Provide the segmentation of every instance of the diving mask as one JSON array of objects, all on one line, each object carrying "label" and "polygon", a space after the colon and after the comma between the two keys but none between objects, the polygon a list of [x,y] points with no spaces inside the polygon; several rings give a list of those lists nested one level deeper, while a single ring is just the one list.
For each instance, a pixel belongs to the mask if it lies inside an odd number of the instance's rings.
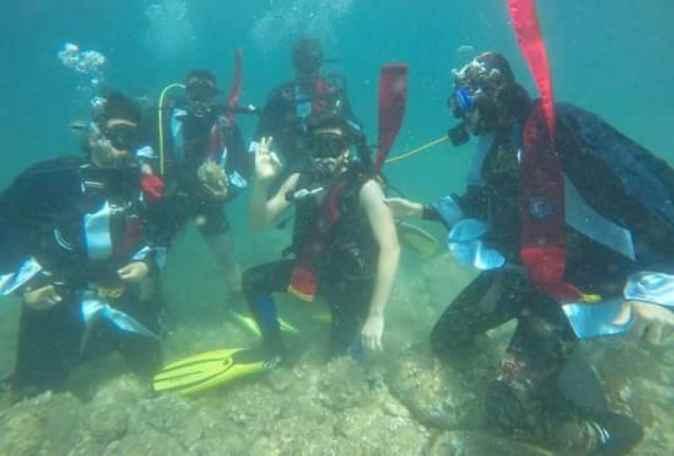
[{"label": "diving mask", "polygon": [[139,143],[137,127],[129,124],[118,124],[111,127],[102,129],[102,133],[105,138],[109,140],[113,148],[120,150],[133,150]]},{"label": "diving mask", "polygon": [[219,91],[210,81],[197,80],[188,82],[186,89],[186,93],[191,112],[198,117],[202,117],[212,109],[214,105],[214,100]]},{"label": "diving mask", "polygon": [[343,134],[329,133],[321,133],[313,136],[312,135],[311,142],[312,155],[316,158],[322,159],[329,158],[336,158],[342,154],[349,147],[349,143]]},{"label": "diving mask", "polygon": [[475,94],[468,88],[464,86],[461,86],[456,88],[447,101],[448,107],[456,118],[463,118],[475,108]]}]

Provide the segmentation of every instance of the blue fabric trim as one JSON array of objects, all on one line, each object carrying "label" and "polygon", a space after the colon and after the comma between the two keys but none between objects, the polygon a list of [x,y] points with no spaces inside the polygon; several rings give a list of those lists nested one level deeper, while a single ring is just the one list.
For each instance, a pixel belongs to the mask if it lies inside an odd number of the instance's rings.
[{"label": "blue fabric trim", "polygon": [[295,107],[296,115],[300,121],[302,127],[306,130],[306,121],[312,111],[312,102],[311,97],[304,93],[299,86],[300,85],[295,85]]},{"label": "blue fabric trim", "polygon": [[659,305],[674,310],[674,275],[656,272],[643,271],[632,275],[628,279],[623,293],[625,299],[641,301]]},{"label": "blue fabric trim", "polygon": [[122,331],[139,335],[159,340],[159,336],[145,326],[129,315],[121,311],[110,306],[108,302],[98,297],[95,292],[90,291],[86,291],[82,293],[81,302],[81,315],[85,326],[90,332],[90,328],[98,321],[103,320],[110,322],[116,328]]},{"label": "blue fabric trim", "polygon": [[463,217],[463,212],[456,201],[451,195],[447,195],[430,205],[439,215],[444,226],[449,230],[451,229],[453,225]]},{"label": "blue fabric trim", "polygon": [[505,258],[500,252],[495,249],[488,247],[482,239],[489,229],[488,225],[480,220],[468,218],[456,222],[448,234],[447,243],[448,247],[457,262],[465,266],[471,266],[481,270],[489,270],[503,267],[506,263]]},{"label": "blue fabric trim", "polygon": [[5,296],[10,294],[25,284],[43,270],[42,266],[32,257],[30,257],[22,262],[16,272],[0,276],[0,294]]},{"label": "blue fabric trim", "polygon": [[272,297],[268,295],[263,295],[256,298],[253,304],[255,308],[255,312],[259,317],[260,321],[258,322],[262,331],[265,332],[275,332],[280,331],[280,327],[276,305]]},{"label": "blue fabric trim", "polygon": [[615,323],[616,319],[620,316],[626,304],[624,298],[619,298],[593,304],[581,303],[572,303],[563,305],[562,308],[574,332],[579,339],[586,339],[603,336],[623,334],[629,331],[633,325],[635,320],[630,308],[630,316],[627,322],[623,323]]}]

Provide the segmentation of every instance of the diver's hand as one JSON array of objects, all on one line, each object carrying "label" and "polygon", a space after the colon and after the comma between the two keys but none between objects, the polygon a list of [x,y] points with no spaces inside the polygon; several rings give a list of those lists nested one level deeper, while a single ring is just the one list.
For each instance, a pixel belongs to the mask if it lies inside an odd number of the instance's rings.
[{"label": "diver's hand", "polygon": [[370,315],[367,319],[361,331],[362,342],[363,346],[370,350],[382,350],[382,339],[384,327],[384,319],[383,315]]},{"label": "diver's hand", "polygon": [[146,263],[141,261],[134,261],[121,268],[117,272],[119,277],[123,282],[137,283],[143,280],[147,276],[149,269]]},{"label": "diver's hand", "polygon": [[384,201],[389,207],[393,211],[394,217],[398,218],[409,217],[414,217],[421,218],[423,214],[423,205],[403,198],[385,198]]},{"label": "diver's hand", "polygon": [[637,301],[628,301],[632,306],[632,310],[636,318],[635,324],[632,333],[638,338],[654,346],[659,346],[663,345],[665,341],[674,331],[674,315],[669,309],[653,304]]},{"label": "diver's hand", "polygon": [[214,161],[209,159],[204,162],[197,170],[197,175],[198,179],[206,193],[216,201],[220,201],[225,200],[228,195],[229,187],[229,183],[228,178],[223,168]]},{"label": "diver's hand", "polygon": [[271,145],[273,141],[272,136],[267,138],[262,138],[258,146],[255,156],[255,176],[258,181],[267,182],[277,177],[282,167],[282,165],[278,157],[271,149]]},{"label": "diver's hand", "polygon": [[34,290],[28,289],[23,293],[23,301],[25,305],[35,310],[47,310],[62,301],[62,297],[57,293],[56,288],[52,285],[47,285]]}]

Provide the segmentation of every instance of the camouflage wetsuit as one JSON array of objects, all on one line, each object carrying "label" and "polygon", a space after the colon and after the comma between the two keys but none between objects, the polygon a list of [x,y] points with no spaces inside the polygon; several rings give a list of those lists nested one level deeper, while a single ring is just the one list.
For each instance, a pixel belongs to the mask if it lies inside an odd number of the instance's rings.
[{"label": "camouflage wetsuit", "polygon": [[[512,267],[482,272],[450,305],[434,327],[431,338],[434,351],[440,354],[470,345],[474,337],[513,319],[518,319],[517,329],[511,340],[497,378],[489,387],[486,403],[488,418],[498,428],[510,434],[521,434],[547,441],[555,447],[573,451],[586,451],[597,446],[598,434],[583,413],[562,398],[558,390],[558,378],[566,361],[576,348],[577,339],[560,305],[531,285],[519,265],[520,229],[520,184],[517,136],[507,132],[498,133],[480,165],[481,184],[469,187],[465,195],[455,198],[464,216],[488,221],[491,230],[484,241],[498,249]],[[674,230],[663,216],[647,209],[627,188],[629,179],[638,179],[637,161],[669,189],[674,189],[674,173],[666,164],[626,138],[595,116],[572,106],[558,106],[557,147],[561,155],[564,171],[588,203],[605,217],[629,228],[635,243],[637,258],[633,262],[566,225],[566,279],[585,292],[596,293],[605,297],[620,296],[628,274],[640,270],[672,270],[662,265],[674,252]],[[622,169],[619,164],[609,165],[596,155],[599,148],[613,155],[613,161],[624,161]]]}]

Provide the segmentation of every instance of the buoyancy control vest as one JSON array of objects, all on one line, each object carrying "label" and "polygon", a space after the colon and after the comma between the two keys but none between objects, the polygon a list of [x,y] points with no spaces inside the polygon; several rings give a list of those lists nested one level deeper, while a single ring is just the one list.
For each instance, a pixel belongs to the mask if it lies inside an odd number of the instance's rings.
[{"label": "buoyancy control vest", "polygon": [[[378,247],[367,216],[360,204],[359,195],[364,184],[370,179],[368,175],[354,169],[346,172],[330,185],[344,185],[332,210],[338,211],[338,219],[325,234],[325,254],[320,255],[317,267],[319,274],[328,280],[353,279],[366,279],[374,276],[376,257]],[[312,197],[297,201],[291,250],[297,254],[303,244],[311,234],[319,218],[319,213],[325,201]],[[302,173],[298,182],[298,188],[314,188],[317,184],[310,174]]]}]

